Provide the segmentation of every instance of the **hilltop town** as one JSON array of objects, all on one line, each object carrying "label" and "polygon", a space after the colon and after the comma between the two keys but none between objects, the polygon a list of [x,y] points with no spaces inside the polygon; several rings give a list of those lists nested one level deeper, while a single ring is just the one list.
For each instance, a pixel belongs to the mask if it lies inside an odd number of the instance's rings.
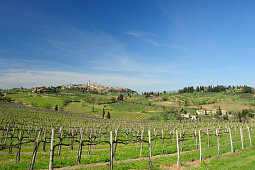
[{"label": "hilltop town", "polygon": [[111,87],[100,85],[95,84],[97,83],[90,83],[90,80],[88,80],[87,84],[83,84],[75,85],[71,84],[64,86],[66,85],[61,86],[61,89],[75,89],[73,88],[84,89],[96,90],[100,91],[108,91],[112,90],[117,91],[126,91],[127,89],[128,88],[118,87]]},{"label": "hilltop town", "polygon": [[100,85],[98,85],[95,83],[91,83],[89,79],[88,82],[84,84],[71,84],[54,87],[53,86],[49,87],[34,87],[32,91],[34,93],[45,93],[50,92],[56,90],[82,90],[85,92],[94,92],[98,93],[107,92],[115,92],[113,91],[120,92],[127,92],[135,94],[136,92],[130,89],[121,87],[112,87]]}]

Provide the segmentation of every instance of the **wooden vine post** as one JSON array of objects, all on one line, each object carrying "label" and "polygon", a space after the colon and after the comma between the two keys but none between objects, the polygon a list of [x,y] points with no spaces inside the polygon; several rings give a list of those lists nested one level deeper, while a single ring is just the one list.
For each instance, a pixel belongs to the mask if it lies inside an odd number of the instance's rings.
[{"label": "wooden vine post", "polygon": [[250,129],[247,125],[248,136],[249,135],[250,146],[252,146],[252,142],[250,133]]},{"label": "wooden vine post", "polygon": [[178,130],[176,130],[176,137],[177,147],[177,151],[178,155],[176,156],[178,156],[177,161],[177,168],[179,168],[180,164],[180,152],[179,143],[178,134]]},{"label": "wooden vine post", "polygon": [[242,127],[240,127],[240,131],[241,139],[242,146],[242,150],[244,150],[244,145],[243,138],[243,134]]},{"label": "wooden vine post", "polygon": [[148,132],[148,137],[149,137],[148,141],[149,147],[148,146],[149,152],[149,168],[150,170],[152,166],[151,155],[151,134],[149,129]]},{"label": "wooden vine post", "polygon": [[203,160],[202,150],[201,137],[201,131],[199,129],[199,140],[200,154],[200,162],[204,161]]},{"label": "wooden vine post", "polygon": [[162,127],[162,134],[161,138],[162,148],[162,154],[164,154],[164,131]]},{"label": "wooden vine post", "polygon": [[219,136],[218,129],[216,129],[216,134],[217,140],[218,152],[218,156],[220,153],[220,143]]},{"label": "wooden vine post", "polygon": [[110,165],[109,169],[112,170],[113,170],[113,142],[112,135],[112,131],[110,131]]},{"label": "wooden vine post", "polygon": [[229,129],[230,138],[231,148],[231,152],[234,152],[233,148],[232,135],[230,127]]},{"label": "wooden vine post", "polygon": [[53,170],[53,164],[54,150],[54,138],[55,130],[56,129],[52,128],[51,139],[50,154],[50,155],[49,170]]}]

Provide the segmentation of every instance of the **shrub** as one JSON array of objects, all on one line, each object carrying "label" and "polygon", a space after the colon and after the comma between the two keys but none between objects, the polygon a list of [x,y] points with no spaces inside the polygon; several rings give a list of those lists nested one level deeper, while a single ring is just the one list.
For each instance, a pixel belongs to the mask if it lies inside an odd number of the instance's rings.
[{"label": "shrub", "polygon": [[52,105],[48,103],[44,103],[40,106],[43,108],[47,109],[51,109],[52,107]]},{"label": "shrub", "polygon": [[0,97],[0,101],[12,102],[10,101],[13,100],[9,97]]},{"label": "shrub", "polygon": [[228,116],[226,115],[224,115],[223,118],[224,120],[228,120]]},{"label": "shrub", "polygon": [[110,112],[108,110],[107,117],[109,120],[111,116],[110,117]]},{"label": "shrub", "polygon": [[216,113],[217,115],[221,115],[221,111],[219,110],[217,110]]},{"label": "shrub", "polygon": [[58,111],[58,105],[55,106],[55,111]]},{"label": "shrub", "polygon": [[115,97],[111,97],[111,99],[110,99],[112,103],[115,103],[116,101]]},{"label": "shrub", "polygon": [[167,97],[163,96],[165,97],[162,97],[163,102],[164,101],[167,101]]},{"label": "shrub", "polygon": [[121,93],[118,97],[119,102],[120,101],[123,101],[124,99],[124,97]]},{"label": "shrub", "polygon": [[64,99],[63,104],[63,106],[65,106],[70,103],[70,100],[68,99]]}]

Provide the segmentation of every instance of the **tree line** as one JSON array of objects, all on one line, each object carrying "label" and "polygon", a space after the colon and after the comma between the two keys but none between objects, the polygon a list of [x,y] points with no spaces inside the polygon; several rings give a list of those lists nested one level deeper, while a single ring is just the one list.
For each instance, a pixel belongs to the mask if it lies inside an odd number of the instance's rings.
[{"label": "tree line", "polygon": [[223,92],[227,91],[240,90],[244,93],[252,93],[254,92],[254,88],[250,87],[245,85],[246,86],[229,86],[231,85],[227,86],[220,85],[214,86],[211,85],[207,86],[197,86],[196,88],[193,86],[188,87],[184,87],[183,89],[178,90],[178,93],[186,93],[203,92]]}]

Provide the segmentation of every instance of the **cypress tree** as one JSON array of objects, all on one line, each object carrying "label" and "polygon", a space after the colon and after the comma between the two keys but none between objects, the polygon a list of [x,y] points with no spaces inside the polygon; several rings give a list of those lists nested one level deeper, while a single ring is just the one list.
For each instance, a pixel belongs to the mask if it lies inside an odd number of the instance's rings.
[{"label": "cypress tree", "polygon": [[103,115],[102,116],[104,120],[105,111],[103,107]]},{"label": "cypress tree", "polygon": [[110,118],[110,112],[108,110],[107,117],[109,120]]},{"label": "cypress tree", "polygon": [[55,109],[55,111],[58,111],[58,106],[56,104]]}]

